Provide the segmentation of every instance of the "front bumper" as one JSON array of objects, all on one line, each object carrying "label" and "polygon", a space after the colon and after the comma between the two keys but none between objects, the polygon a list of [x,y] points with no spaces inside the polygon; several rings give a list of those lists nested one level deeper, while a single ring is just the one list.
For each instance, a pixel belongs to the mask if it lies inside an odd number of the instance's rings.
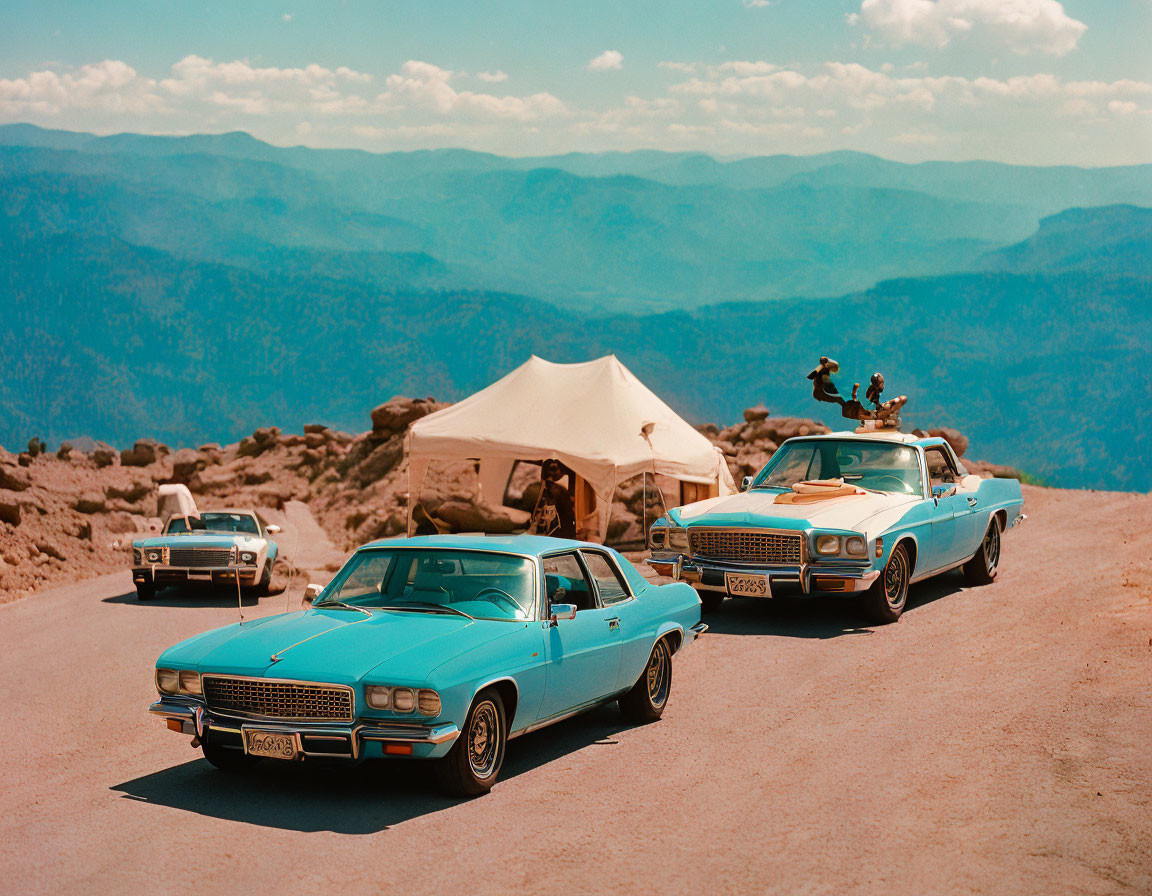
[{"label": "front bumper", "polygon": [[157,587],[181,584],[210,584],[214,585],[233,584],[239,579],[239,583],[243,586],[255,585],[257,578],[258,566],[222,567],[176,567],[157,565],[133,566],[133,584],[153,585]]},{"label": "front bumper", "polygon": [[728,593],[725,576],[728,572],[768,576],[770,590],[781,589],[797,590],[803,594],[841,594],[867,591],[880,574],[880,570],[867,565],[843,563],[825,563],[757,568],[742,564],[711,560],[702,560],[682,555],[670,555],[660,554],[646,560],[649,566],[658,574],[691,584],[699,590],[704,590]]},{"label": "front bumper", "polygon": [[377,758],[400,755],[418,758],[436,758],[447,753],[460,732],[454,723],[413,723],[384,720],[360,719],[349,725],[294,723],[243,719],[211,713],[202,702],[190,699],[164,697],[149,706],[149,712],[166,720],[169,729],[196,738],[194,745],[210,737],[227,747],[245,751],[245,730],[271,731],[296,735],[302,758],[346,759]]}]

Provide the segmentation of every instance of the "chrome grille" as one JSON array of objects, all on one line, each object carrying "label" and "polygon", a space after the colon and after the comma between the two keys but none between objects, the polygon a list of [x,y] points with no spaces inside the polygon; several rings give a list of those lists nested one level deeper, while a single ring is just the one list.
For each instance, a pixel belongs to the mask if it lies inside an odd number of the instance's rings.
[{"label": "chrome grille", "polygon": [[230,565],[231,557],[231,549],[225,548],[171,548],[169,554],[169,565],[183,567],[226,567]]},{"label": "chrome grille", "polygon": [[282,720],[305,721],[353,721],[353,699],[351,689],[340,685],[288,682],[206,675],[203,679],[204,694],[208,708],[223,713]]},{"label": "chrome grille", "polygon": [[799,565],[802,561],[802,533],[783,533],[752,529],[689,528],[690,554],[694,557],[766,565]]}]

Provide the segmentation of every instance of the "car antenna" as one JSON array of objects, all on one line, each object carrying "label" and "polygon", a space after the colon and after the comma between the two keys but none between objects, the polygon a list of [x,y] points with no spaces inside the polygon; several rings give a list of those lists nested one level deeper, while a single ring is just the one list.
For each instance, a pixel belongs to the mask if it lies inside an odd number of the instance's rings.
[{"label": "car antenna", "polygon": [[242,602],[242,595],[239,575],[238,552],[234,545],[230,557],[230,564],[233,568],[233,573],[236,584],[238,603],[238,609],[241,626],[244,621]]}]

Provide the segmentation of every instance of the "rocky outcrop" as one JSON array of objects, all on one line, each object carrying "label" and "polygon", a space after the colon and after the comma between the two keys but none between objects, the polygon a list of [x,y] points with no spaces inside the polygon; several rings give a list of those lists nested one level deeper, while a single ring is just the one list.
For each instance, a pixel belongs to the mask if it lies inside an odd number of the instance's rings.
[{"label": "rocky outcrop", "polygon": [[139,467],[148,466],[156,462],[160,457],[169,453],[167,446],[161,445],[154,439],[147,438],[136,441],[131,449],[126,449],[120,452],[120,461],[122,466]]},{"label": "rocky outcrop", "polygon": [[417,399],[395,396],[385,403],[374,408],[370,413],[373,434],[386,436],[406,431],[410,424],[421,417],[447,406],[431,398]]},{"label": "rocky outcrop", "polygon": [[933,428],[926,431],[929,436],[943,438],[951,446],[957,457],[963,457],[969,446],[969,441],[967,437],[955,429],[946,427],[941,428]]},{"label": "rocky outcrop", "polygon": [[11,467],[0,463],[0,489],[17,492],[27,490],[31,485],[31,480],[28,474],[18,467]]}]

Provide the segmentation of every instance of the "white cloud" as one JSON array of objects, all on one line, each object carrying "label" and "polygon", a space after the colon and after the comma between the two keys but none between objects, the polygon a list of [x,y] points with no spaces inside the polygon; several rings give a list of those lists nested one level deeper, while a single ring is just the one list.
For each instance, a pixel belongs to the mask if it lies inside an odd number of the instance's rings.
[{"label": "white cloud", "polygon": [[861,24],[882,39],[894,45],[946,46],[956,39],[969,39],[1007,46],[1018,54],[1035,51],[1059,56],[1074,50],[1087,25],[1067,15],[1061,3],[1056,0],[863,0],[859,12],[848,17],[851,24]]},{"label": "white cloud", "polygon": [[495,72],[480,72],[476,74],[476,78],[487,83],[497,83],[502,82],[508,79],[508,75],[500,69]]},{"label": "white cloud", "polygon": [[771,5],[771,0],[743,0],[743,5],[747,8],[765,8]]},{"label": "white cloud", "polygon": [[282,22],[288,23],[292,21],[294,14],[292,13],[284,13],[282,16]]},{"label": "white cloud", "polygon": [[400,73],[390,75],[385,82],[386,90],[376,98],[386,109],[412,109],[444,115],[462,115],[511,119],[526,121],[563,115],[567,108],[557,97],[547,93],[539,93],[524,97],[510,96],[499,97],[494,95],[469,91],[457,91],[450,83],[457,73],[417,60],[410,60],[402,65]]},{"label": "white cloud", "polygon": [[589,61],[585,68],[589,72],[601,72],[613,70],[620,70],[623,66],[623,56],[618,50],[607,50]]}]

